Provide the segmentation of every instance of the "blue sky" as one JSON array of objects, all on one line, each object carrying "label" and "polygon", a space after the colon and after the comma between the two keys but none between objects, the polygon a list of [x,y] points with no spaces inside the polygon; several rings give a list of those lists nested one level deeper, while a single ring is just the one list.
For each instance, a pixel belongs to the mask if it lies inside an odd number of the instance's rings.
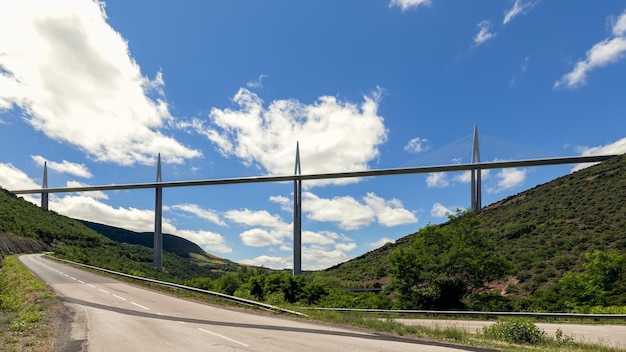
[{"label": "blue sky", "polygon": [[[302,170],[304,174],[470,162],[472,129],[477,125],[481,136],[481,159],[487,161],[626,152],[626,1],[445,1],[441,0],[249,1],[156,1],[27,0],[0,2],[0,186],[12,190],[41,187],[44,161],[49,163],[49,187],[154,182],[158,152],[163,158],[163,181],[168,181],[293,174],[296,142],[300,143]],[[303,184],[303,269],[324,269],[414,232],[427,224],[445,221],[447,212],[470,206],[469,178],[465,172],[309,182]],[[164,231],[188,238],[213,254],[243,263],[279,268],[292,267],[292,183],[277,183],[164,189]],[[148,190],[53,195],[49,208],[65,215],[141,231],[153,231],[154,191]],[[581,168],[571,165],[497,170],[483,173],[483,206]],[[25,197],[38,203],[37,195]]]}]

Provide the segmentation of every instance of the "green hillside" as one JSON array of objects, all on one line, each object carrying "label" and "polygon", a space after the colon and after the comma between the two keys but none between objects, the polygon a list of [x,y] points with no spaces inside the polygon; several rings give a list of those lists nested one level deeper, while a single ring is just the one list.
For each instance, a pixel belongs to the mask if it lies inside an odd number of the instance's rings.
[{"label": "green hillside", "polygon": [[[581,272],[588,253],[598,250],[606,251],[614,250],[622,254],[626,253],[626,157],[622,155],[599,164],[562,177],[507,198],[483,208],[479,216],[481,220],[480,229],[495,244],[495,251],[511,262],[510,275],[499,284],[516,290],[522,295],[528,295],[539,289],[548,289],[568,272]],[[380,287],[389,282],[392,265],[390,258],[392,252],[410,244],[417,233],[409,235],[359,257],[326,270],[324,274],[342,280],[345,287]]]},{"label": "green hillside", "polygon": [[217,278],[225,273],[238,271],[239,265],[207,254],[194,244],[186,240],[169,235],[164,236],[163,270],[152,267],[153,253],[151,245],[139,245],[140,241],[128,240],[121,242],[108,238],[98,231],[108,234],[115,233],[119,237],[129,238],[135,235],[139,238],[146,238],[147,234],[139,234],[125,230],[91,223],[92,229],[78,221],[41,208],[16,196],[0,187],[0,255],[48,251],[53,251],[58,257],[83,263],[137,275],[179,282],[200,277]]}]

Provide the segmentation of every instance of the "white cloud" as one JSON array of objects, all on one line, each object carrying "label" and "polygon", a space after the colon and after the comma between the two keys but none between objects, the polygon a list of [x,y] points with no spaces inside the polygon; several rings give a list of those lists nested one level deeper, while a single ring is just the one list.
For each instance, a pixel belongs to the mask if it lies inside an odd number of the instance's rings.
[{"label": "white cloud", "polygon": [[259,211],[254,211],[247,209],[243,209],[241,210],[231,210],[226,212],[225,217],[228,219],[237,223],[249,226],[260,226],[272,228],[279,228],[283,227],[287,225],[280,216],[275,214],[271,214],[265,210]]},{"label": "white cloud", "polygon": [[[6,164],[4,163],[0,163],[0,187],[1,187],[7,190],[34,189],[41,188],[42,186],[38,184],[25,173],[21,170],[15,167],[10,163]],[[31,195],[22,195],[24,199],[34,203],[38,202],[38,197]]]},{"label": "white cloud", "polygon": [[262,247],[274,245],[279,245],[283,244],[283,238],[287,237],[288,233],[280,233],[276,231],[271,231],[264,229],[254,228],[240,233],[240,237],[243,243],[248,246],[257,247]]},{"label": "white cloud", "polygon": [[320,270],[349,260],[350,258],[345,251],[338,249],[328,249],[327,247],[312,245],[313,246],[303,248],[302,253],[302,266],[308,270]]},{"label": "white cloud", "polygon": [[504,190],[510,189],[518,186],[522,184],[526,178],[527,170],[525,169],[511,168],[507,168],[499,171],[495,176],[497,183],[495,186],[488,187],[487,190],[490,193],[498,193]]},{"label": "white cloud", "polygon": [[225,217],[231,221],[246,226],[254,228],[241,232],[239,236],[244,244],[253,247],[262,247],[276,245],[284,245],[284,239],[293,236],[293,225],[284,222],[279,215],[271,214],[265,210],[259,211],[255,211],[247,209],[241,210],[231,210],[226,212]]},{"label": "white cloud", "polygon": [[612,33],[616,36],[624,36],[626,33],[626,9],[615,21],[612,28]]},{"label": "white cloud", "polygon": [[257,88],[262,87],[262,82],[266,77],[267,79],[267,75],[263,74],[262,74],[254,81],[250,81],[246,83],[246,86],[250,88]]},{"label": "white cloud", "polygon": [[524,15],[529,11],[535,6],[536,2],[524,2],[521,0],[516,0],[512,8],[506,11],[504,16],[503,23],[505,25],[511,21],[514,18],[519,15]]},{"label": "white cloud", "polygon": [[[454,174],[453,180],[457,182],[464,183],[470,183],[471,181],[471,170],[467,170],[462,172]],[[484,169],[482,170],[481,171],[481,180],[485,180],[488,179],[491,171],[490,169]]]},{"label": "white cloud", "polygon": [[199,151],[184,146],[173,138],[165,135],[160,131],[174,122],[162,94],[163,80],[159,71],[153,81],[142,75],[140,68],[130,55],[127,42],[107,23],[103,5],[95,1],[73,0],[54,2],[43,0],[25,0],[17,2],[0,2],[0,32],[13,34],[0,36],[0,47],[4,48],[0,60],[0,109],[20,108],[26,117],[25,121],[50,138],[76,146],[96,160],[124,165],[140,164],[153,164],[157,153],[162,153],[164,160],[171,163],[181,163],[186,159],[202,156]]},{"label": "white cloud", "polygon": [[241,260],[239,263],[246,265],[260,266],[272,269],[277,269],[277,270],[293,266],[292,259],[289,257],[279,257],[263,255],[250,259]]},{"label": "white cloud", "polygon": [[395,243],[395,240],[392,239],[387,237],[384,237],[374,242],[368,243],[367,246],[368,247],[371,249],[375,249],[379,248],[388,243]]},{"label": "white cloud", "polygon": [[427,139],[418,137],[414,137],[416,138],[411,139],[408,143],[404,148],[404,150],[409,152],[412,153],[419,153],[428,150],[428,146],[424,145],[429,141]]},{"label": "white cloud", "polygon": [[439,188],[444,188],[448,186],[449,182],[447,178],[447,174],[443,172],[440,172],[436,173],[429,173],[426,179],[426,181],[427,187],[432,188],[434,187]]},{"label": "white cloud", "polygon": [[379,224],[388,227],[409,224],[418,222],[418,220],[413,212],[404,209],[402,202],[397,199],[386,200],[369,191],[363,199],[367,206],[374,210]]},{"label": "white cloud", "polygon": [[[582,156],[610,155],[618,155],[626,153],[626,137],[617,141],[603,146],[589,147],[579,147]],[[574,172],[596,164],[598,163],[585,163],[583,164],[577,164],[572,168],[571,172]]]},{"label": "white cloud", "polygon": [[305,244],[333,245],[335,244],[335,240],[334,236],[328,236],[326,231],[319,232],[307,231],[302,231],[302,243]]},{"label": "white cloud", "polygon": [[587,51],[585,59],[578,61],[575,65],[572,71],[566,74],[558,81],[554,84],[554,88],[559,88],[563,87],[570,88],[574,88],[585,84],[589,72],[597,68],[603,67],[621,60],[626,56],[626,23],[626,11],[624,11],[615,22],[612,29],[614,37],[605,39],[594,45],[591,49]]},{"label": "white cloud", "polygon": [[193,215],[221,226],[228,226],[220,217],[218,213],[213,210],[202,209],[199,205],[195,204],[190,204],[186,203],[184,204],[180,204],[171,206],[171,208],[193,214]]},{"label": "white cloud", "polygon": [[[381,90],[366,96],[360,105],[348,102],[342,102],[331,96],[321,96],[315,104],[307,105],[295,100],[276,100],[265,109],[262,101],[256,94],[242,88],[237,93],[233,99],[236,109],[212,109],[208,121],[193,120],[180,126],[194,129],[216,144],[223,156],[236,156],[246,165],[266,170],[269,174],[284,175],[293,174],[296,142],[299,141],[301,162],[304,173],[350,171],[365,170],[369,168],[368,163],[380,156],[378,146],[386,141],[387,134],[382,117],[377,114]],[[305,186],[316,184],[343,184],[357,181],[354,179],[329,180],[305,182]]]},{"label": "white cloud", "polygon": [[[451,209],[451,207],[447,207],[440,203],[435,203],[432,208],[430,213],[433,217],[437,218],[441,218],[446,217],[452,214],[455,214],[455,210]],[[458,207],[457,207],[453,209],[460,208]]]},{"label": "white cloud", "polygon": [[479,46],[483,44],[490,39],[494,38],[497,34],[490,32],[491,28],[491,22],[487,20],[483,20],[477,24],[478,32],[474,38],[473,37],[473,42],[474,46]]},{"label": "white cloud", "polygon": [[389,3],[389,8],[396,7],[397,7],[401,8],[402,12],[404,12],[410,9],[415,9],[419,7],[420,6],[430,6],[432,2],[431,0],[391,0],[390,5]]},{"label": "white cloud", "polygon": [[203,250],[209,253],[232,253],[232,248],[227,245],[223,236],[217,233],[209,231],[197,230],[199,231],[191,230],[178,230],[172,232],[178,236],[185,238],[195,243],[200,246]]},{"label": "white cloud", "polygon": [[335,197],[331,199],[321,198],[310,192],[303,192],[302,210],[306,213],[308,218],[315,221],[336,223],[341,229],[348,230],[352,230],[369,225],[374,220],[376,215],[374,210],[350,196]]},{"label": "white cloud", "polygon": [[60,163],[52,161],[47,161],[44,157],[37,155],[31,155],[31,157],[39,166],[43,166],[46,161],[49,169],[62,173],[73,175],[78,177],[89,178],[93,177],[92,173],[91,173],[86,165],[74,163],[64,160]]}]

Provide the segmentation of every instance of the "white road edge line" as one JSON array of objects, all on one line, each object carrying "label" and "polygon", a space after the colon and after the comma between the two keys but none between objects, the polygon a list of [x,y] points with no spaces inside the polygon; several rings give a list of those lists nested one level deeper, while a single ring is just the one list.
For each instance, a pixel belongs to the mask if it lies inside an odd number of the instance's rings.
[{"label": "white road edge line", "polygon": [[223,339],[227,340],[245,347],[250,347],[250,345],[244,343],[225,336],[202,328],[198,328],[199,330],[214,336],[219,337]]},{"label": "white road edge line", "polygon": [[139,307],[144,309],[146,310],[150,310],[150,308],[146,307],[134,302],[129,302],[132,304]]}]

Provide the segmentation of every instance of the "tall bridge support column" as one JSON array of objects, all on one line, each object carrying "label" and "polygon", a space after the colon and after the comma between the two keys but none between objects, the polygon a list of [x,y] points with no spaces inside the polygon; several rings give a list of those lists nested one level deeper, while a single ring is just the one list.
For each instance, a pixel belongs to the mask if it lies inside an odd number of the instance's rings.
[{"label": "tall bridge support column", "polygon": [[[162,187],[158,186],[154,188],[156,189],[155,201],[155,228],[154,232],[153,259],[153,265],[158,268],[162,268],[162,249],[163,245],[162,224]],[[161,169],[161,163],[160,152],[158,156],[157,171],[157,175],[156,182],[158,183],[162,182]]]},{"label": "tall bridge support column", "polygon": [[[471,169],[471,210],[474,214],[478,214],[481,210],[482,206],[481,193],[481,171],[480,167],[476,167]],[[472,155],[471,164],[480,164],[480,150],[479,145],[478,130],[475,124],[474,129]]]},{"label": "tall bridge support column", "polygon": [[50,209],[49,208],[49,194],[45,191],[48,187],[47,165],[47,162],[44,162],[44,168],[43,179],[42,188],[43,190],[41,194],[41,207],[46,210]]},{"label": "tall bridge support column", "polygon": [[[301,275],[301,234],[302,220],[301,222],[302,214],[302,180],[297,178],[294,182],[294,208],[293,231],[293,275]],[[296,152],[295,168],[294,175],[300,175],[301,171],[299,151],[299,143],[297,143]]]}]

